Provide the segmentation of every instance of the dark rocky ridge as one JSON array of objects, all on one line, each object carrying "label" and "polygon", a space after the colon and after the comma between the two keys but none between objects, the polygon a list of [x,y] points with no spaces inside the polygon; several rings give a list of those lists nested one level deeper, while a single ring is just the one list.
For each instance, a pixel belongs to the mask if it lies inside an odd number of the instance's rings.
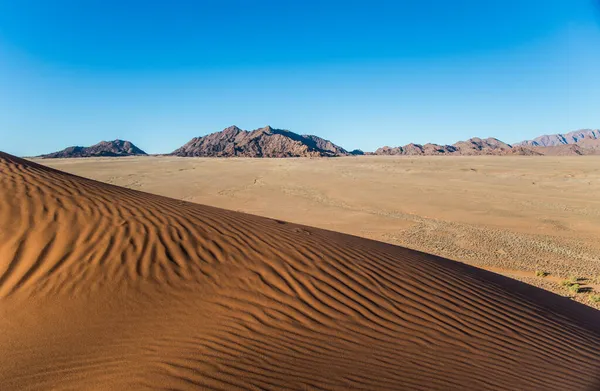
[{"label": "dark rocky ridge", "polygon": [[272,157],[276,158],[289,157],[329,157],[350,155],[347,151],[329,141],[313,135],[299,135],[288,130],[276,129],[269,126],[251,131],[242,130],[236,126],[232,126],[221,131],[201,137],[195,137],[183,146],[172,152],[171,155],[182,156],[215,157]]},{"label": "dark rocky ridge", "polygon": [[69,158],[92,157],[107,157],[130,156],[146,155],[146,153],[129,141],[119,140],[115,140],[111,141],[103,141],[90,147],[74,146],[66,148],[60,151],[48,154],[42,155],[39,157],[46,158]]}]

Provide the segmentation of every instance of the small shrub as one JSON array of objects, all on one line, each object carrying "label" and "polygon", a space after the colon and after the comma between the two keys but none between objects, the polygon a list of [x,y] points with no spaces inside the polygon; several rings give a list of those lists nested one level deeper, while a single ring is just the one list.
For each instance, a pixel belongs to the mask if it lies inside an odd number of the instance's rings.
[{"label": "small shrub", "polygon": [[545,277],[549,275],[549,273],[545,271],[537,270],[535,273],[536,276],[539,277]]},{"label": "small shrub", "polygon": [[570,292],[575,293],[579,293],[580,289],[580,285],[576,282],[579,280],[575,277],[571,277],[567,279],[563,281],[562,281],[561,285],[567,288]]},{"label": "small shrub", "polygon": [[595,294],[590,294],[590,300],[595,303],[600,303],[600,294],[593,293]]},{"label": "small shrub", "polygon": [[568,286],[569,291],[571,291],[573,293],[578,293],[580,289],[580,285],[576,283],[575,283]]}]

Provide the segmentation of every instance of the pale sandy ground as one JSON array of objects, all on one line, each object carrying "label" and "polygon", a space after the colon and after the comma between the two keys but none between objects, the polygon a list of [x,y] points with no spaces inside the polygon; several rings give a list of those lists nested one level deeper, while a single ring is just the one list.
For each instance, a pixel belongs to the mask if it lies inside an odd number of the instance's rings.
[{"label": "pale sandy ground", "polygon": [[[347,233],[404,246],[482,267],[547,289],[599,308],[590,291],[600,289],[600,156],[581,157],[376,157],[372,156],[329,159],[218,159],[162,157],[38,160],[42,164],[109,183],[194,202],[226,208]],[[560,283],[570,277],[578,278],[583,292],[575,295]],[[547,278],[536,277],[536,270],[551,273]]]},{"label": "pale sandy ground", "polygon": [[[478,268],[412,250],[362,238],[154,195],[73,176],[0,153],[0,390],[284,390],[598,390],[600,386],[600,312],[569,299]],[[418,234],[414,226],[433,224],[415,219],[392,204],[422,198],[413,211],[427,207],[434,184],[422,188],[423,197],[406,196],[415,190],[395,191],[388,176],[399,176],[395,190],[403,187],[401,179],[412,164],[427,166],[427,162],[370,160],[302,161],[212,161],[141,159],[96,164],[105,174],[132,178],[125,167],[143,172],[134,180],[162,182],[162,189],[181,184],[182,176],[193,178],[187,194],[180,188],[180,197],[198,193],[244,206],[257,199],[256,208],[272,209],[286,219],[314,217],[321,225],[351,227],[361,234],[378,235],[405,230]],[[446,210],[460,200],[436,200],[438,216],[455,216]],[[266,187],[239,200],[239,188]],[[368,200],[380,192],[381,207]],[[451,168],[448,175],[436,174],[453,184]],[[95,162],[74,163],[82,169]]]}]

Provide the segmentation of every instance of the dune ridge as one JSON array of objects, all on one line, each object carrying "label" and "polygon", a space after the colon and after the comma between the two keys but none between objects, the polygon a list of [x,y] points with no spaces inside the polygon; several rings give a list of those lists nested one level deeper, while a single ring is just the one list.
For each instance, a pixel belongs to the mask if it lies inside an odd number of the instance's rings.
[{"label": "dune ridge", "polygon": [[319,229],[176,200],[96,182],[0,153],[0,351],[0,389],[58,390],[173,389],[352,389],[445,390],[449,389],[592,390],[600,386],[600,317],[597,311],[533,287],[456,262],[399,247]]}]

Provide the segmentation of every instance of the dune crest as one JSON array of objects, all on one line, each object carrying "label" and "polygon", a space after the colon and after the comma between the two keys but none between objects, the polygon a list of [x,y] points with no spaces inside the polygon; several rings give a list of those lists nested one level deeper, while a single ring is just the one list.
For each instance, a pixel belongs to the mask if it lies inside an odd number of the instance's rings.
[{"label": "dune crest", "polygon": [[0,389],[56,390],[245,389],[482,390],[593,390],[600,386],[600,318],[597,311],[549,293],[497,275],[431,255],[360,238],[201,205],[197,205],[88,180],[0,153],[0,352]]}]

